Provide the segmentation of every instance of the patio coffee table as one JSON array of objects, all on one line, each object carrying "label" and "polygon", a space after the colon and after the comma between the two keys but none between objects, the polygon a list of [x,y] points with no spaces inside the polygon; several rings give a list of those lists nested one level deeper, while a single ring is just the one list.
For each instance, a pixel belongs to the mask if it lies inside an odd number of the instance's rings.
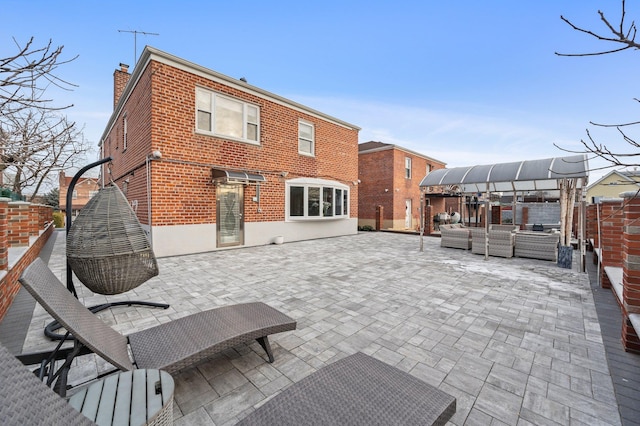
[{"label": "patio coffee table", "polygon": [[456,399],[450,395],[405,372],[362,353],[357,353],[322,368],[286,389],[240,421],[239,425],[367,425],[443,425],[454,415],[456,408]]},{"label": "patio coffee table", "polygon": [[98,425],[124,425],[135,426],[152,425],[156,426],[173,424],[173,405],[174,383],[172,378],[167,372],[154,369],[136,369],[136,370],[117,373],[84,388],[70,397],[69,404]]}]

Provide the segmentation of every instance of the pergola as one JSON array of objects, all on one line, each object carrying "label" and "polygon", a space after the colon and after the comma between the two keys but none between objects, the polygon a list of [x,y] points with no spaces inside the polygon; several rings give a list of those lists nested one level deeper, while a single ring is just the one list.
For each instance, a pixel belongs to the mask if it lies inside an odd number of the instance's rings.
[{"label": "pergola", "polygon": [[578,192],[580,203],[580,218],[579,237],[581,253],[581,265],[584,271],[584,239],[585,211],[582,192],[588,183],[588,159],[586,154],[515,162],[440,169],[430,172],[420,183],[421,188],[440,186],[447,186],[456,187],[459,194],[466,195],[483,193],[487,194],[486,201],[488,205],[490,193],[513,193],[515,205],[516,194],[533,191],[556,191],[560,194],[561,210],[561,242],[567,243],[566,235],[570,235],[572,218],[573,202]]}]

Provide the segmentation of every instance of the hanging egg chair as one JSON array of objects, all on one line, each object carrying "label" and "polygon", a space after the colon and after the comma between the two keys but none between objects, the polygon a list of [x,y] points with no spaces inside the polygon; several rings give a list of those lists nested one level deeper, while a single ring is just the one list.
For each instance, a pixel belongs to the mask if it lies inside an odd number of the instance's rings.
[{"label": "hanging egg chair", "polygon": [[82,209],[73,222],[67,235],[66,246],[67,261],[77,278],[88,288],[95,293],[106,295],[120,294],[135,288],[159,273],[156,259],[148,239],[142,227],[128,201],[117,185],[113,184],[101,189]]}]

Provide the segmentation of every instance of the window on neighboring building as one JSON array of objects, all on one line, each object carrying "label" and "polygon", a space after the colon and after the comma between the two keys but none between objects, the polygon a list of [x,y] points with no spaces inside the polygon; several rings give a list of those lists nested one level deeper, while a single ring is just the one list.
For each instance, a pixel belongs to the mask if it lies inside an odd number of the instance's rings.
[{"label": "window on neighboring building", "polygon": [[123,118],[123,152],[126,151],[127,147],[128,129],[128,124],[127,115],[126,112]]},{"label": "window on neighboring building", "polygon": [[348,200],[349,192],[346,187],[336,182],[314,180],[303,178],[297,181],[287,184],[288,197],[287,198],[287,216],[291,219],[314,219],[343,218],[348,217]]},{"label": "window on neighboring building", "polygon": [[89,197],[91,198],[98,194],[99,191],[95,190],[91,190],[90,192],[89,190]]},{"label": "window on neighboring building", "polygon": [[255,105],[216,93],[201,89],[196,89],[196,125],[197,131],[230,138],[246,142],[254,143],[258,143],[259,139],[259,108]]},{"label": "window on neighboring building", "polygon": [[78,197],[78,195],[77,190],[73,190],[72,195],[72,199],[77,199]]},{"label": "window on neighboring building", "polygon": [[314,132],[314,125],[310,123],[303,121],[299,121],[298,126],[299,136],[298,134],[299,148],[299,153],[305,155],[313,156],[314,154],[315,137]]},{"label": "window on neighboring building", "polygon": [[412,178],[411,177],[411,158],[409,157],[405,157],[405,177],[408,179]]}]

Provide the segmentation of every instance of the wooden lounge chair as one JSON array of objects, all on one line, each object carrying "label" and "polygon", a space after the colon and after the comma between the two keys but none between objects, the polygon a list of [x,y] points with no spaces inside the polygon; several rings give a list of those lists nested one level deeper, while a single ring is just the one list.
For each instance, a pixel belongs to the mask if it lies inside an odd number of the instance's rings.
[{"label": "wooden lounge chair", "polygon": [[[296,329],[296,321],[272,307],[260,302],[231,305],[197,313],[125,336],[116,331],[91,312],[74,297],[40,259],[36,259],[23,273],[19,281],[32,295],[73,337],[76,344],[89,349],[123,371],[139,368],[160,369],[173,373],[193,365],[221,351],[256,339],[267,353],[270,362],[274,361],[267,335]],[[127,347],[131,349],[133,362],[129,356]]]},{"label": "wooden lounge chair", "polygon": [[259,426],[338,425],[362,426],[385,425],[445,425],[456,411],[456,398],[430,385],[407,373],[362,353],[357,353],[324,367],[287,388],[240,421],[239,426]]}]

